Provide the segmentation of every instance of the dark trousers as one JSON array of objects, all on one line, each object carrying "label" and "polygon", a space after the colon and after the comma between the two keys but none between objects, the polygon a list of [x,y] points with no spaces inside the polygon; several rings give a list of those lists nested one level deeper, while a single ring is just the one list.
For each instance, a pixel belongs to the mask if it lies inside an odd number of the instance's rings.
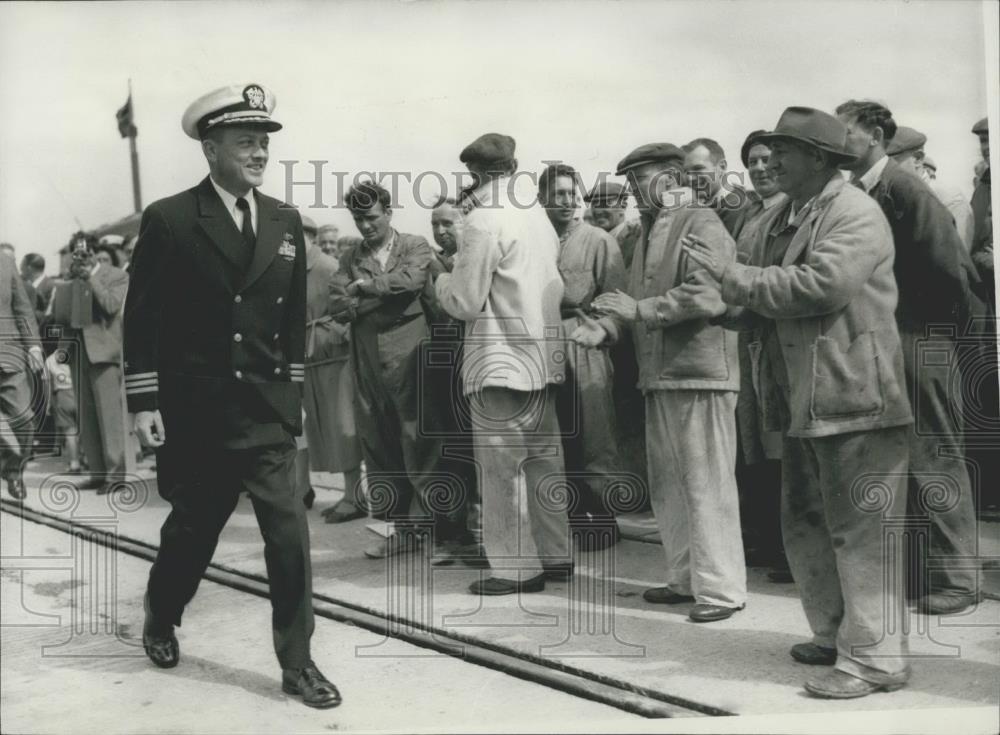
[{"label": "dark trousers", "polygon": [[157,450],[159,492],[173,507],[161,529],[161,545],[149,576],[148,593],[150,609],[157,623],[179,625],[185,605],[192,599],[215,550],[221,532],[243,491],[248,491],[264,542],[265,561],[270,587],[274,646],[281,668],[301,668],[310,661],[310,640],[314,627],[308,528],[303,503],[294,496],[293,470],[296,447],[291,435],[281,444],[241,449],[201,446],[170,435],[167,444]]},{"label": "dark trousers", "polygon": [[[909,471],[908,514],[911,520],[911,541],[917,542],[910,552],[908,590],[910,597],[919,597],[928,593],[967,595],[977,591],[976,559],[978,544],[978,530],[972,486],[966,461],[962,433],[962,376],[957,360],[955,343],[948,339],[927,339],[918,334],[900,329],[908,382],[915,421],[909,435]],[[923,359],[922,342],[932,348],[933,359]],[[924,536],[927,540],[926,545],[918,542]]]},{"label": "dark trousers", "polygon": [[23,462],[31,455],[33,434],[32,393],[32,384],[28,373],[23,370],[5,372],[0,367],[0,475],[7,479],[20,477]]}]

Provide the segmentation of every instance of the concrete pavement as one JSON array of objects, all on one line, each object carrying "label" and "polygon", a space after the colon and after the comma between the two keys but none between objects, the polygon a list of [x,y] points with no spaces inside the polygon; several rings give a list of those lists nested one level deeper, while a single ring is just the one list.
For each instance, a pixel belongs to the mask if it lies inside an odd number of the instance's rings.
[{"label": "concrete pavement", "polygon": [[[897,709],[997,707],[1000,676],[1000,604],[990,599],[966,614],[944,618],[910,615],[913,679],[902,691],[839,703],[804,696],[800,683],[815,671],[791,661],[787,651],[791,645],[810,636],[793,585],[768,584],[761,570],[750,569],[750,598],[747,609],[721,624],[699,625],[686,621],[687,606],[655,607],[642,602],[641,590],[662,582],[655,571],[662,565],[660,547],[627,540],[605,553],[579,554],[574,584],[549,584],[545,592],[516,598],[475,598],[464,590],[480,573],[464,567],[429,567],[427,555],[409,555],[382,562],[364,558],[361,551],[373,537],[363,521],[326,526],[317,510],[336,500],[340,493],[319,491],[317,506],[310,514],[316,595],[389,617],[404,636],[408,630],[438,630],[450,640],[469,640],[555,668],[732,713],[771,715],[778,713],[835,713]],[[67,492],[56,475],[37,465],[29,476],[30,493],[26,506],[92,526],[105,526],[126,537],[154,546],[168,506],[155,493],[155,482],[140,487],[136,498]],[[241,502],[223,534],[214,562],[221,567],[252,575],[264,574],[261,542],[249,502]],[[982,526],[980,557],[1000,559],[1000,536],[994,523]]]}]

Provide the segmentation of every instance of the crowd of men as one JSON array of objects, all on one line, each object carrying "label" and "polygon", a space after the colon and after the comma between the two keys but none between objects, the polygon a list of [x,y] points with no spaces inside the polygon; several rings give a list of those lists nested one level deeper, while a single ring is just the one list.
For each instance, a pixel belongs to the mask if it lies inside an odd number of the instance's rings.
[{"label": "crowd of men", "polygon": [[[27,370],[40,369],[37,321],[61,323],[84,347],[67,382],[81,391],[83,451],[102,489],[111,489],[121,467],[122,381],[139,438],[156,449],[160,491],[172,506],[149,582],[143,643],[154,664],[169,668],[180,660],[174,631],[241,491],[250,494],[264,536],[283,688],[313,706],[336,706],[341,695],[308,658],[312,622],[305,506],[312,507],[309,469],[345,473],[347,494],[324,514],[331,523],[371,516],[391,522],[392,532],[363,551],[375,560],[427,549],[432,565],[461,563],[491,571],[469,587],[479,596],[531,593],[574,576],[573,548],[598,551],[618,543],[617,513],[649,505],[663,540],[662,584],[643,593],[648,604],[690,605],[689,619],[703,624],[728,619],[747,606],[746,562],[770,565],[772,581],[796,581],[813,638],[789,651],[796,662],[833,668],[804,684],[815,697],[847,698],[900,688],[909,678],[905,628],[898,623],[908,596],[927,614],[955,614],[978,603],[976,491],[996,483],[995,458],[983,455],[972,476],[962,446],[997,410],[994,279],[987,121],[972,127],[983,148],[972,201],[938,183],[920,131],[899,125],[882,103],[850,100],[831,112],[790,106],[772,129],[750,132],[739,152],[753,189],[737,184],[721,146],[711,138],[643,144],[620,159],[615,176],[588,189],[568,163],[549,164],[535,180],[519,176],[514,139],[488,132],[460,151],[474,185],[440,201],[429,215],[434,242],[394,229],[392,194],[374,181],[357,184],[345,198],[360,237],[346,238],[255,191],[267,162],[273,95],[258,85],[235,85],[199,98],[184,115],[183,130],[202,145],[211,173],[197,187],[147,207],[132,262],[119,269],[114,249],[81,239],[54,289],[36,255],[23,258],[21,278],[3,255],[3,315],[16,313],[28,358],[1,372],[4,418],[17,417]],[[912,554],[904,589],[884,584],[884,518],[905,516],[925,531],[934,565]],[[4,435],[4,476],[13,497],[23,497],[24,422]],[[964,410],[961,370],[985,358],[992,371]]]}]

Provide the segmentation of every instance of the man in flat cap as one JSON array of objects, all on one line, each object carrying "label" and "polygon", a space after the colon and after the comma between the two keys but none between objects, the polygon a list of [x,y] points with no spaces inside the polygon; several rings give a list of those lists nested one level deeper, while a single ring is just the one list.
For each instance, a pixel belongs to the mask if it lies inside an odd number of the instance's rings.
[{"label": "man in flat cap", "polygon": [[125,385],[129,410],[135,414],[136,431],[143,443],[156,447],[159,492],[171,505],[147,588],[143,644],[154,664],[167,669],[179,664],[179,646],[174,631],[213,555],[221,531],[243,491],[249,494],[263,539],[272,608],[273,643],[282,672],[282,689],[312,707],[325,708],[340,704],[340,694],[310,659],[310,639],[314,628],[308,529],[303,504],[292,488],[295,437],[301,433],[306,311],[306,260],[301,220],[297,210],[258,192],[268,160],[269,134],[282,128],[272,117],[275,95],[257,83],[215,89],[190,105],[182,119],[183,132],[200,143],[210,174],[195,187],[149,205],[143,214],[124,314]]},{"label": "man in flat cap", "polygon": [[723,621],[746,606],[746,577],[735,476],[736,446],[735,412],[739,382],[735,334],[709,322],[726,311],[715,286],[706,282],[706,271],[683,255],[682,244],[689,235],[715,243],[729,258],[735,258],[735,244],[713,209],[696,204],[694,191],[684,186],[684,151],[666,142],[641,146],[618,163],[617,175],[626,174],[641,213],[642,237],[633,257],[627,292],[604,293],[594,300],[596,309],[632,331],[639,365],[639,386],[645,395],[648,474],[651,500],[666,555],[666,585],[646,590],[644,600],[659,604],[697,603],[688,612],[693,622]]},{"label": "man in flat cap", "polygon": [[689,239],[687,254],[720,282],[722,298],[733,307],[725,316],[727,324],[756,323],[765,330],[761,342],[751,345],[755,380],[767,428],[784,432],[782,459],[782,523],[785,548],[814,640],[792,646],[791,657],[806,665],[836,665],[832,672],[807,680],[806,691],[825,698],[849,698],[900,688],[909,677],[902,596],[894,584],[887,585],[885,520],[902,516],[906,507],[905,481],[911,414],[906,392],[901,344],[893,314],[897,300],[891,231],[877,203],[844,180],[837,166],[854,158],[846,149],[847,129],[836,117],[810,107],[786,108],[773,131],[760,138],[770,146],[769,167],[789,201],[771,211],[750,264],[735,263],[718,245]]},{"label": "man in flat cap", "polygon": [[[970,289],[979,285],[978,276],[949,213],[929,188],[885,155],[898,130],[890,110],[877,102],[852,99],[837,107],[837,114],[848,130],[847,149],[853,156],[841,166],[851,172],[852,182],[875,198],[890,224],[895,247],[894,269],[899,295],[895,315],[902,344],[908,395],[915,397],[915,427],[909,432],[910,452],[909,512],[915,517],[927,518],[930,525],[929,559],[910,559],[919,580],[908,592],[920,599],[920,611],[931,614],[955,614],[976,603],[978,595],[977,571],[960,560],[975,558],[978,540],[973,491],[962,450],[961,403],[961,369],[956,358],[957,338],[965,335],[970,317],[980,314],[983,305]],[[934,327],[933,347],[950,357],[945,365],[920,364],[918,345],[930,337],[930,327]],[[956,495],[947,503],[929,502],[928,494],[942,476],[950,478],[949,493]]]},{"label": "man in flat cap", "polygon": [[699,204],[709,206],[714,210],[734,238],[741,224],[748,201],[746,189],[730,181],[732,174],[729,170],[724,150],[718,142],[710,138],[699,137],[682,146],[685,153],[684,169]]},{"label": "man in flat cap", "polygon": [[974,233],[974,221],[971,207],[969,202],[957,187],[952,187],[932,176],[926,164],[927,160],[924,149],[927,139],[926,135],[912,128],[905,126],[897,126],[897,131],[886,147],[886,154],[898,164],[902,170],[914,175],[925,183],[949,212],[958,231],[966,250],[970,250]]},{"label": "man in flat cap", "polygon": [[562,366],[566,348],[559,311],[564,289],[558,266],[559,241],[530,183],[516,176],[515,140],[506,135],[487,133],[465,148],[460,157],[474,178],[463,198],[465,217],[452,272],[439,274],[434,285],[438,302],[447,313],[465,322],[462,367],[463,388],[469,399],[475,454],[481,480],[483,543],[493,574],[470,585],[473,594],[504,595],[545,590],[546,579],[562,579],[572,571],[566,510],[559,502],[564,463],[553,385],[565,380]]},{"label": "man in flat cap", "polygon": [[[761,338],[753,329],[740,330],[738,337],[741,387],[737,404],[737,421],[740,443],[736,474],[739,488],[744,544],[750,566],[769,566],[768,578],[775,583],[787,583],[792,581],[781,541],[780,522],[781,481],[780,477],[781,434],[764,428],[753,381],[753,370],[748,346]],[[786,203],[787,197],[778,187],[773,174],[767,167],[770,155],[770,146],[759,138],[768,131],[755,130],[746,137],[740,151],[741,161],[749,176],[754,191],[747,192],[748,203],[735,235],[738,259],[742,262],[752,262],[754,243],[758,241],[759,231],[774,208]]]},{"label": "man in flat cap", "polygon": [[[607,350],[570,345],[567,364],[567,379],[557,388],[557,410],[564,435],[563,441],[567,480],[575,491],[574,504],[569,508],[574,537],[581,550],[601,549],[618,541],[618,531],[612,506],[608,502],[608,488],[620,474],[619,448],[612,390],[612,364]],[[614,319],[593,313],[592,303],[599,295],[625,288],[625,272],[617,242],[608,232],[575,219],[577,203],[577,171],[568,165],[559,163],[547,166],[539,178],[538,198],[559,238],[558,268],[565,284],[561,308],[564,332],[569,335],[595,319],[608,331],[617,331]]]},{"label": "man in flat cap", "polygon": [[615,237],[622,228],[625,220],[628,193],[624,185],[617,182],[602,180],[593,187],[591,191],[585,194],[584,202],[588,204],[594,226],[598,227]]}]

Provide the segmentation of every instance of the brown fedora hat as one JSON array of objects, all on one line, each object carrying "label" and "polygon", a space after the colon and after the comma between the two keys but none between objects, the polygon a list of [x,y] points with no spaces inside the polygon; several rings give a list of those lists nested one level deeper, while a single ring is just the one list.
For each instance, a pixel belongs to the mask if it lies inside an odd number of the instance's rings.
[{"label": "brown fedora hat", "polygon": [[782,114],[773,131],[757,136],[756,141],[765,143],[779,139],[791,139],[799,141],[831,153],[841,161],[853,161],[858,157],[846,151],[847,128],[839,119],[828,113],[812,108],[795,106],[787,108]]}]

